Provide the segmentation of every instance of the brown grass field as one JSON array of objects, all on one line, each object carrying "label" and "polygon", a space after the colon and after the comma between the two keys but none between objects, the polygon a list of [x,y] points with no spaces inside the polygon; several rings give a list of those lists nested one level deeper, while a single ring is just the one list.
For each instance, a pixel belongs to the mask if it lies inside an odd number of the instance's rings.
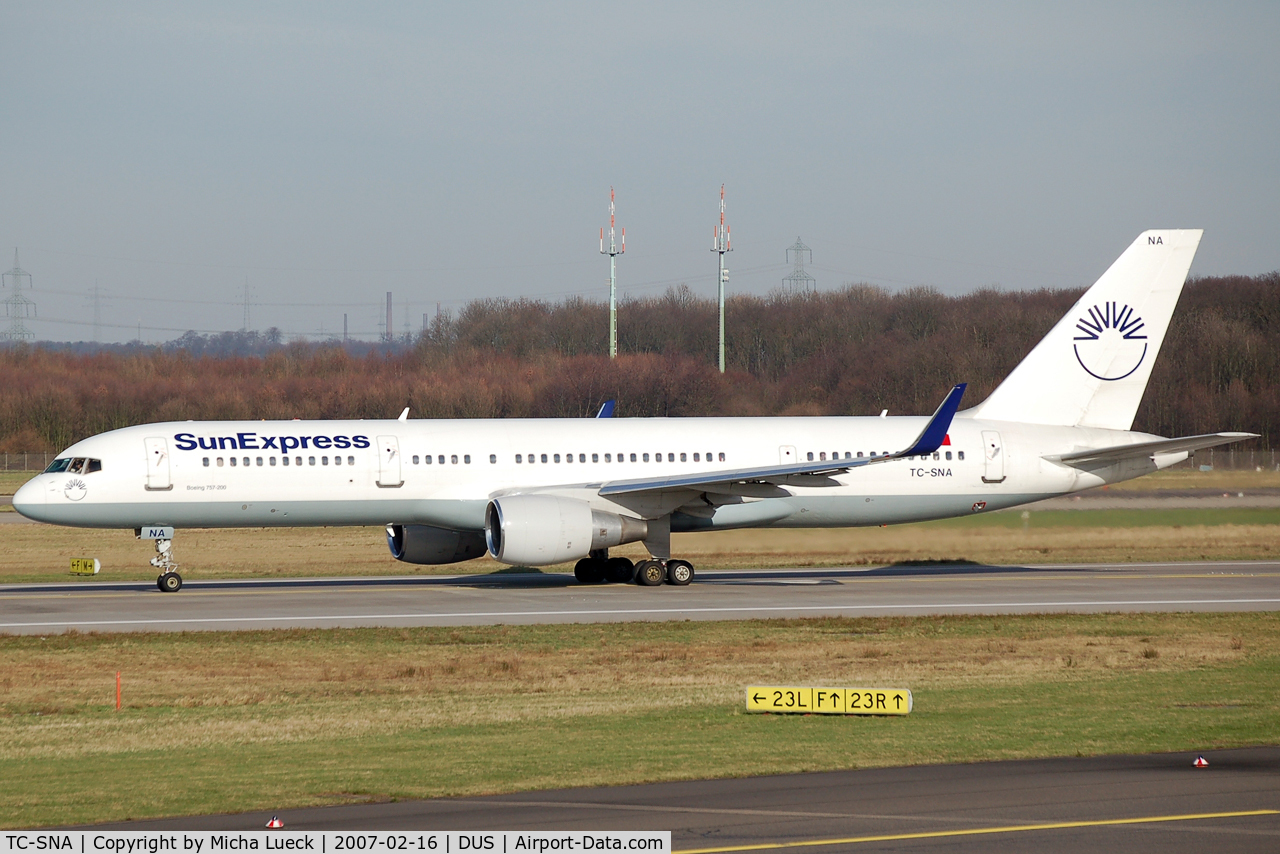
[{"label": "brown grass field", "polygon": [[[1190,750],[1273,742],[1280,729],[1280,621],[1274,613],[841,619],[595,625],[0,637],[0,825],[12,827],[337,803],[846,768],[1039,756]],[[746,715],[742,691],[748,683],[910,687],[916,711],[900,719]],[[124,709],[113,709],[115,671],[123,673]]]}]

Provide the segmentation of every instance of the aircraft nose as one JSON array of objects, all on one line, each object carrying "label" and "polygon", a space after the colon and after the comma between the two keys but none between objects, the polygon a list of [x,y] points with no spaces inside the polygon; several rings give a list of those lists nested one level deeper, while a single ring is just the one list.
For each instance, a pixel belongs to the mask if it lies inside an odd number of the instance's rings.
[{"label": "aircraft nose", "polygon": [[33,480],[21,486],[13,496],[13,507],[19,513],[29,518],[36,518],[33,514],[38,512],[38,508],[45,503],[45,485]]}]

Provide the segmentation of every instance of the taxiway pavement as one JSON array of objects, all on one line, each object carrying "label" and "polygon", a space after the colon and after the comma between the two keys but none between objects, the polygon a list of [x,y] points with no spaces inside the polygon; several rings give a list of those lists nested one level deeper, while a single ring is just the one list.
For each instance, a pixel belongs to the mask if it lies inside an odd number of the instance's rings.
[{"label": "taxiway pavement", "polygon": [[153,584],[85,582],[0,586],[0,633],[42,634],[73,629],[84,631],[150,631],[229,630],[302,627],[417,626],[778,618],[784,617],[1095,612],[1280,611],[1280,561],[1032,566],[969,565],[702,572],[691,586],[646,588],[633,585],[582,585],[561,573],[500,573],[487,575],[213,581],[189,581],[179,594],[160,593]]},{"label": "taxiway pavement", "polygon": [[[368,831],[455,830],[672,830],[675,854],[771,850],[782,852],[1022,852],[1122,851],[1135,853],[1280,851],[1280,747],[1206,752],[1209,768],[1192,768],[1195,753],[1071,758],[845,771],[606,788],[548,791],[488,797],[360,804],[277,811],[287,830]],[[272,812],[127,822],[114,830],[260,830]]]}]

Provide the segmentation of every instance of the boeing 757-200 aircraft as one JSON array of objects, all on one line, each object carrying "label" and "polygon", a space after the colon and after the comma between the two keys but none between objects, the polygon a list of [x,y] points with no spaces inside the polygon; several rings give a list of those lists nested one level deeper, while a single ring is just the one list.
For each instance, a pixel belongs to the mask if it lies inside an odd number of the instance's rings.
[{"label": "boeing 757-200 aircraft", "polygon": [[[159,589],[176,592],[182,584],[171,549],[173,528],[196,527],[384,525],[395,558],[415,564],[448,564],[489,554],[507,564],[539,566],[575,560],[578,580],[688,585],[695,570],[670,552],[671,532],[760,527],[808,528],[880,525],[983,513],[1138,477],[1185,460],[1191,451],[1253,437],[1247,433],[1221,433],[1170,439],[1129,431],[1202,233],[1198,230],[1152,230],[1142,234],[983,403],[958,413],[964,385],[955,385],[932,417],[830,417],[447,420],[223,422],[157,423],[115,430],[75,443],[13,497],[15,510],[32,519],[68,526],[135,529],[156,542]],[[636,564],[607,552],[614,546],[641,541],[651,557]]]}]

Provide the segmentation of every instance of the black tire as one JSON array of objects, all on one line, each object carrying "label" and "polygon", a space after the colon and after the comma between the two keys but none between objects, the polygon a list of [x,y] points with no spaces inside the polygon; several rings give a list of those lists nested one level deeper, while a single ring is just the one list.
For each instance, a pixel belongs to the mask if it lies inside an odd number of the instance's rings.
[{"label": "black tire", "polygon": [[161,591],[168,593],[178,592],[182,586],[182,578],[177,572],[170,572],[164,574],[159,577],[158,582]]},{"label": "black tire", "polygon": [[604,579],[603,562],[593,558],[584,558],[577,562],[574,571],[575,578],[582,584],[598,584]]},{"label": "black tire", "polygon": [[612,583],[630,583],[635,575],[636,567],[630,560],[624,557],[609,558],[605,563],[605,569],[604,573],[606,580]]},{"label": "black tire", "polygon": [[658,586],[664,583],[666,575],[666,570],[661,561],[655,560],[646,560],[637,564],[635,579],[637,584],[644,586]]},{"label": "black tire", "polygon": [[162,575],[157,577],[156,582],[157,587],[161,592],[165,592],[164,581],[164,576]]},{"label": "black tire", "polygon": [[693,578],[694,574],[693,566],[689,562],[682,560],[674,560],[668,562],[667,569],[667,583],[676,586],[685,586],[689,584]]}]

